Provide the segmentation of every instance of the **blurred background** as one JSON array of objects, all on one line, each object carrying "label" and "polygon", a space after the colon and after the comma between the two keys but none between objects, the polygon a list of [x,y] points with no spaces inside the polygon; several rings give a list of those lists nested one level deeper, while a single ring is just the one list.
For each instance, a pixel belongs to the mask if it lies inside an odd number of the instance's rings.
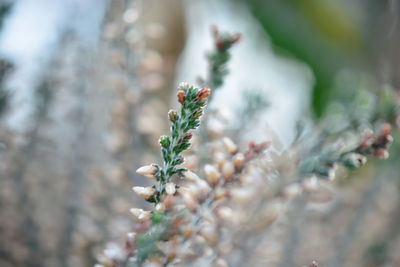
[{"label": "blurred background", "polygon": [[[400,56],[400,6],[397,0],[218,0],[187,1],[179,0],[0,0],[0,266],[92,266],[108,241],[120,242],[135,224],[128,212],[133,205],[145,206],[144,202],[132,194],[131,187],[149,182],[133,173],[140,165],[160,161],[158,137],[168,132],[167,112],[175,103],[176,86],[181,81],[197,84],[198,78],[207,74],[206,51],[212,49],[211,25],[217,25],[221,30],[242,33],[243,39],[233,49],[227,77],[223,87],[216,94],[210,106],[218,107],[226,118],[226,125],[211,124],[212,130],[218,134],[223,128],[240,130],[244,116],[237,115],[248,107],[258,107],[248,126],[242,128],[237,142],[242,145],[251,140],[258,141],[275,139],[284,149],[294,140],[299,122],[312,129],[318,125],[339,136],[342,129],[372,127],[376,121],[389,120],[393,117],[393,100],[398,97]],[[304,266],[316,259],[324,266],[400,266],[400,179],[398,170],[399,146],[395,144],[391,151],[391,159],[386,162],[373,162],[360,170],[343,176],[334,187],[329,188],[329,196],[296,215],[296,220],[281,222],[270,236],[280,241],[265,249],[272,255],[268,266]]]}]

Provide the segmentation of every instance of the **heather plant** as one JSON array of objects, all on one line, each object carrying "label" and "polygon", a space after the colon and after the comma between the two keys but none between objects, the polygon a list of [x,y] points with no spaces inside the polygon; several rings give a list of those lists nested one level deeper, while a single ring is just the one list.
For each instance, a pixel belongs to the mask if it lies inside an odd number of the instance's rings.
[{"label": "heather plant", "polygon": [[223,84],[225,76],[229,73],[227,66],[231,56],[230,51],[233,45],[237,43],[241,39],[241,35],[237,33],[233,34],[226,32],[220,32],[216,25],[211,28],[214,41],[214,49],[207,53],[206,57],[208,62],[208,74],[206,79],[204,80],[200,78],[200,84],[207,87],[212,88],[215,90],[219,89]]},{"label": "heather plant", "polygon": [[[154,210],[145,210],[132,207],[131,212],[138,221],[135,231],[128,234],[125,248],[114,246],[108,247],[100,258],[100,266],[189,266],[247,266],[280,261],[263,255],[263,247],[278,241],[270,239],[269,231],[275,222],[285,216],[295,219],[300,218],[308,202],[326,202],[332,198],[320,194],[332,194],[330,182],[335,178],[337,169],[343,167],[351,171],[362,167],[367,161],[367,156],[385,160],[390,155],[388,151],[393,141],[391,134],[392,128],[398,121],[398,105],[395,101],[381,100],[389,103],[377,105],[371,124],[378,126],[376,133],[368,128],[363,130],[359,127],[341,129],[332,136],[312,126],[313,135],[308,140],[300,130],[292,145],[283,150],[275,142],[269,141],[258,144],[250,141],[247,150],[240,149],[240,145],[230,139],[226,130],[216,137],[204,136],[200,144],[191,143],[193,132],[200,124],[200,119],[207,102],[211,97],[209,88],[198,89],[183,82],[178,88],[177,98],[181,106],[180,112],[172,110],[167,114],[171,125],[170,136],[162,136],[159,140],[163,161],[162,165],[152,164],[139,168],[136,172],[155,181],[155,185],[146,187],[134,186],[133,191],[147,201],[154,204]],[[229,57],[229,48],[239,40],[239,35],[220,35],[218,31],[214,30],[216,49],[208,55],[210,66],[209,76],[203,84],[216,89],[222,86]],[[184,156],[196,157],[206,159],[197,164],[193,164],[200,176],[187,168]],[[282,252],[284,256],[292,257],[289,243],[287,249]],[[256,114],[257,110],[245,110],[247,115]],[[265,107],[266,101],[257,101],[261,109]],[[317,261],[312,261],[310,266],[318,266]],[[280,265],[284,266],[285,262],[281,259]],[[207,145],[207,151],[200,148]]]}]

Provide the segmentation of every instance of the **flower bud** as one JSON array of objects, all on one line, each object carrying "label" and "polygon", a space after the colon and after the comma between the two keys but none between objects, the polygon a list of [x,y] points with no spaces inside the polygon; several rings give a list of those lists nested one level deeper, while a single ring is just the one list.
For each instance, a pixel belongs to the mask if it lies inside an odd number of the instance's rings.
[{"label": "flower bud", "polygon": [[218,151],[213,154],[213,162],[214,162],[220,167],[222,166],[225,161],[226,158],[225,153]]},{"label": "flower bud", "polygon": [[227,190],[224,188],[217,188],[215,192],[215,200],[218,200],[226,198],[228,194]]},{"label": "flower bud", "polygon": [[208,98],[211,92],[211,89],[209,88],[203,88],[199,90],[197,94],[197,97],[201,99]]},{"label": "flower bud", "polygon": [[180,90],[177,94],[178,102],[183,105],[186,99],[186,95],[184,91]]},{"label": "flower bud", "polygon": [[230,138],[226,137],[224,138],[223,139],[223,140],[225,147],[228,151],[228,152],[232,154],[236,154],[238,151],[238,149],[236,145]]},{"label": "flower bud", "polygon": [[170,145],[170,140],[168,136],[163,135],[163,136],[160,137],[159,141],[160,145],[164,148],[168,148]]},{"label": "flower bud", "polygon": [[155,207],[155,211],[160,212],[164,212],[166,208],[165,204],[163,203],[158,203]]},{"label": "flower bud", "polygon": [[177,111],[173,110],[170,110],[168,113],[168,117],[170,121],[174,123],[175,122],[179,119],[179,115],[178,115]]},{"label": "flower bud", "polygon": [[385,123],[381,126],[380,130],[383,136],[384,135],[390,135],[391,131],[391,125],[389,123]]},{"label": "flower bud", "polygon": [[178,87],[179,90],[186,90],[190,88],[190,85],[189,84],[185,82],[181,82]]},{"label": "flower bud", "polygon": [[184,172],[183,173],[184,178],[185,178],[190,181],[194,182],[200,179],[195,173],[189,170],[187,170]]},{"label": "flower bud", "polygon": [[354,169],[359,168],[365,164],[367,160],[368,159],[364,156],[360,154],[356,153],[349,153],[343,157],[342,162],[347,168]]},{"label": "flower bud", "polygon": [[143,166],[137,169],[136,172],[137,173],[141,175],[143,175],[149,178],[155,179],[156,178],[155,175],[158,171],[159,168],[158,167],[156,164],[153,164],[149,165]]},{"label": "flower bud", "polygon": [[233,163],[236,169],[240,169],[244,166],[245,160],[245,158],[243,154],[241,153],[237,153],[233,158]]},{"label": "flower bud", "polygon": [[389,152],[385,149],[379,149],[375,151],[374,151],[372,155],[377,158],[380,159],[384,160],[388,158],[389,156]]},{"label": "flower bud", "polygon": [[152,187],[144,187],[136,186],[131,189],[136,193],[136,194],[144,199],[149,199],[156,194],[156,189]]},{"label": "flower bud", "polygon": [[233,163],[230,161],[225,161],[222,167],[222,172],[226,180],[230,181],[232,178],[234,174],[235,170]]},{"label": "flower bud", "polygon": [[188,132],[188,134],[187,132],[183,138],[184,143],[185,142],[189,141],[192,137],[193,136],[192,133]]},{"label": "flower bud", "polygon": [[216,185],[218,182],[220,178],[220,174],[218,170],[212,165],[206,164],[204,168],[205,173],[207,177],[207,181],[212,185]]},{"label": "flower bud", "polygon": [[129,211],[140,221],[145,221],[151,218],[151,212],[149,211],[144,211],[143,209],[133,208]]},{"label": "flower bud", "polygon": [[209,185],[205,180],[200,179],[196,181],[196,184],[199,188],[202,193],[206,194],[210,192],[211,191],[211,187]]},{"label": "flower bud", "polygon": [[176,185],[174,183],[170,182],[168,183],[166,183],[165,186],[165,190],[168,195],[174,195],[176,191]]}]

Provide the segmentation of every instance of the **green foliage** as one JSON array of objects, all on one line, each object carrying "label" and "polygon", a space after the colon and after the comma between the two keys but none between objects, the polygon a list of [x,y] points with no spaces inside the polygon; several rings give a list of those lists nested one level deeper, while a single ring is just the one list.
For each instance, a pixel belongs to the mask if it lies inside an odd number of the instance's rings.
[{"label": "green foliage", "polygon": [[213,29],[214,43],[214,50],[207,53],[207,58],[209,66],[207,81],[205,82],[205,86],[212,88],[216,90],[222,86],[224,81],[225,76],[229,73],[227,68],[227,64],[231,58],[230,51],[231,47],[240,40],[240,34],[232,34],[224,32],[225,33],[219,33],[218,29],[214,27]]},{"label": "green foliage", "polygon": [[337,71],[346,66],[356,66],[361,57],[366,57],[366,51],[358,24],[352,18],[348,11],[333,1],[323,1],[307,0],[301,1],[279,0],[251,0],[246,2],[250,7],[254,15],[270,38],[277,52],[288,55],[308,64],[314,73],[315,83],[312,98],[312,106],[316,116],[321,117],[324,113],[326,107],[332,97],[332,88]]}]

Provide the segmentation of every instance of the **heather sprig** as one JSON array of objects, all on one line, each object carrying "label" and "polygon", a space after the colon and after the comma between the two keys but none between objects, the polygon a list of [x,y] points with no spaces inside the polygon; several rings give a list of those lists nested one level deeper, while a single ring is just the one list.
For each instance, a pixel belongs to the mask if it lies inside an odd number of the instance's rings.
[{"label": "heather sprig", "polygon": [[203,108],[206,106],[207,100],[210,95],[211,90],[208,88],[199,89],[182,82],[179,86],[177,95],[178,101],[181,105],[180,113],[174,110],[169,110],[168,117],[171,123],[171,136],[161,136],[159,140],[163,159],[163,166],[153,164],[139,168],[136,173],[138,173],[157,180],[158,184],[151,187],[134,187],[133,190],[140,196],[150,202],[157,204],[161,201],[162,196],[166,194],[172,195],[176,192],[177,186],[170,182],[172,176],[176,174],[183,178],[186,169],[178,166],[184,162],[183,156],[180,154],[190,147],[190,140],[192,136],[191,130],[196,129],[200,124],[200,118],[203,113]]},{"label": "heather sprig", "polygon": [[220,32],[216,26],[212,27],[212,32],[214,40],[214,49],[207,53],[207,59],[209,64],[208,71],[208,75],[206,80],[201,83],[206,86],[212,88],[215,90],[219,89],[223,84],[225,76],[229,73],[227,68],[227,64],[231,57],[230,52],[231,47],[241,39],[241,35],[237,33],[233,34],[225,32]]},{"label": "heather sprig", "polygon": [[328,151],[323,152],[319,152],[319,155],[303,162],[300,167],[300,174],[314,174],[324,178],[333,179],[336,166],[341,165],[351,170],[357,169],[364,165],[367,161],[368,156],[374,157],[380,159],[386,159],[390,156],[388,150],[393,142],[393,138],[391,135],[391,124],[386,123],[381,126],[377,135],[370,129],[366,131],[361,138],[360,142],[353,146],[345,147],[341,148],[333,145]]}]

